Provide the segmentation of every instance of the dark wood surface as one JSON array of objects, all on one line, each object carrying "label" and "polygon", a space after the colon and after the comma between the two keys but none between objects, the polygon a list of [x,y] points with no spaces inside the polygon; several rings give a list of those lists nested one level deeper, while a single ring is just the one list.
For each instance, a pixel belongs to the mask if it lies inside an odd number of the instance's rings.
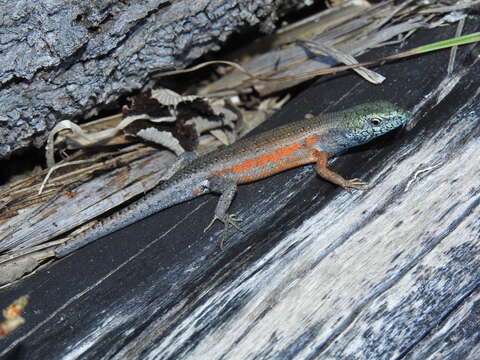
[{"label": "dark wood surface", "polygon": [[[306,113],[337,110],[368,101],[387,99],[415,112],[408,128],[383,137],[339,158],[331,167],[347,177],[359,177],[370,182],[369,191],[350,194],[317,178],[310,167],[295,169],[254,184],[242,186],[232,208],[243,219],[247,234],[233,233],[224,251],[218,248],[221,226],[203,234],[216,206],[216,196],[207,196],[173,207],[104,238],[1,291],[0,299],[4,304],[27,293],[31,301],[25,313],[27,323],[0,343],[0,357],[7,359],[396,359],[478,359],[480,348],[479,316],[480,310],[480,168],[478,152],[480,145],[480,62],[473,62],[474,45],[459,48],[454,74],[447,75],[449,50],[384,65],[376,70],[388,78],[382,86],[371,85],[351,72],[320,80],[288,104],[258,131],[302,118]],[[420,32],[406,42],[405,49],[453,36],[455,26]],[[478,31],[478,20],[467,20],[465,33]],[[371,53],[365,59],[389,53],[388,49]]]}]

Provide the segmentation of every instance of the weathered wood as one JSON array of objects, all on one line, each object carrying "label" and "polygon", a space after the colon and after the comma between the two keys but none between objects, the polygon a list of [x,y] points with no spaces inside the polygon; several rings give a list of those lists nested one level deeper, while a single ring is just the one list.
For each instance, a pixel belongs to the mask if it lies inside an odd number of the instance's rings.
[{"label": "weathered wood", "polygon": [[116,100],[121,95],[143,87],[150,79],[151,72],[184,67],[207,52],[216,49],[236,30],[260,24],[262,29],[273,29],[277,14],[305,5],[303,1],[289,0],[242,0],[181,0],[173,1],[161,0],[131,1],[121,2],[109,0],[99,2],[58,0],[35,2],[14,0],[0,3],[0,106],[0,159],[7,157],[14,151],[33,145],[39,147],[44,144],[49,130],[59,121],[95,113],[97,109]]},{"label": "weathered wood", "polygon": [[[26,325],[0,344],[0,356],[15,358],[116,359],[297,359],[314,358],[337,359],[476,359],[478,352],[478,312],[480,281],[480,187],[478,153],[480,142],[480,61],[473,61],[472,46],[460,47],[453,75],[446,74],[449,52],[445,51],[381,66],[387,80],[380,86],[371,85],[351,74],[322,80],[294,100],[258,131],[297,119],[309,112],[333,111],[367,101],[386,98],[415,111],[409,128],[401,134],[387,136],[342,157],[333,167],[347,177],[360,177],[371,182],[369,191],[350,194],[317,179],[310,167],[290,171],[241,188],[233,208],[243,220],[248,234],[234,233],[223,252],[217,247],[221,226],[206,235],[201,231],[210,220],[217,197],[208,196],[171,208],[100,240],[20,282],[0,292],[5,305],[27,292],[31,301],[25,312]],[[407,41],[407,48],[454,35],[455,27],[446,27],[430,31],[422,31]],[[478,21],[469,19],[464,32],[478,31]],[[376,50],[375,56],[386,54]]]},{"label": "weathered wood", "polygon": [[[317,21],[325,21],[326,31],[322,31],[313,36],[307,32],[307,36],[302,36],[296,40],[310,40],[316,43],[316,48],[321,47],[320,52],[313,53],[306,45],[291,46],[286,48],[274,48],[267,52],[245,62],[243,66],[251,73],[261,77],[281,78],[294,76],[329,68],[340,62],[345,64],[345,57],[357,56],[372,48],[378,47],[393,39],[425,26],[433,20],[426,15],[420,16],[416,7],[412,7],[401,16],[412,17],[407,21],[398,23],[400,11],[405,8],[405,4],[396,5],[390,0],[373,7],[361,2],[347,2],[344,6],[340,6],[321,13]],[[227,91],[232,89],[241,93],[250,92],[253,87],[261,96],[266,96],[276,92],[290,88],[297,84],[304,82],[309,78],[303,78],[287,81],[260,82],[253,80],[242,72],[237,70],[213,82],[200,91],[205,94]],[[377,74],[375,79],[379,84],[383,81],[381,75]],[[337,58],[339,53],[342,53],[341,59]],[[330,19],[333,12],[334,20]],[[282,33],[278,36],[282,40]],[[381,22],[376,21],[380,18]]]}]

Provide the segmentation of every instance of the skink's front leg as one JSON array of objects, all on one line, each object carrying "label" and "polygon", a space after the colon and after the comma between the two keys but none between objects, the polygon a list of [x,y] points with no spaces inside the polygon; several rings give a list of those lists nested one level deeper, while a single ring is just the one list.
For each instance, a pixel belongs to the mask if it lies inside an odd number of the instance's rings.
[{"label": "skink's front leg", "polygon": [[327,168],[328,162],[329,154],[325,152],[321,152],[317,150],[314,150],[314,154],[316,161],[315,169],[318,175],[324,179],[342,187],[348,191],[350,191],[353,189],[363,190],[368,183],[356,178],[352,179],[345,179],[339,174]]}]

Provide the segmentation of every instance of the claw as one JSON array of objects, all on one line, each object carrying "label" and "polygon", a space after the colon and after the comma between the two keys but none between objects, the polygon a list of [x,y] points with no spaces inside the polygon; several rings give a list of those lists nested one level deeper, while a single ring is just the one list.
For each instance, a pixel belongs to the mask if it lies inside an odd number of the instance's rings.
[{"label": "claw", "polygon": [[227,217],[227,221],[229,225],[231,225],[238,231],[245,233],[245,230],[238,225],[239,222],[241,222],[241,218],[240,220],[236,215],[232,214],[228,214]]},{"label": "claw", "polygon": [[368,183],[361,180],[362,179],[355,178],[354,179],[346,180],[344,184],[343,183],[343,188],[350,192],[355,189],[358,190],[365,190],[365,186],[369,184]]},{"label": "claw", "polygon": [[224,229],[221,242],[220,243],[220,248],[224,249],[223,248],[224,244],[228,239],[228,232],[229,226],[232,226],[238,231],[245,233],[245,230],[241,228],[237,223],[242,221],[235,215],[231,214],[226,214],[224,218],[221,218],[215,215],[214,217],[209,224],[204,230],[204,232],[208,231],[214,223],[217,219],[218,220],[224,223]]},{"label": "claw", "polygon": [[222,236],[222,237],[219,244],[220,249],[222,249],[223,250],[225,242],[228,240],[228,226],[226,223],[224,229]]},{"label": "claw", "polygon": [[204,232],[205,233],[210,229],[216,220],[218,220],[222,221],[221,219],[216,216],[214,216],[210,223],[205,227]]}]

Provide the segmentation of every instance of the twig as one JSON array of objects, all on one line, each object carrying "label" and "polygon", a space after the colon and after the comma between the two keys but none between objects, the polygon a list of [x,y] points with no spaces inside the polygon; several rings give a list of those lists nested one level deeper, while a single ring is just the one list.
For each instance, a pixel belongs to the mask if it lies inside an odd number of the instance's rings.
[{"label": "twig", "polygon": [[412,178],[408,183],[404,191],[405,192],[407,192],[413,183],[421,173],[427,172],[439,167],[442,164],[440,163],[437,164],[417,171],[416,171]]},{"label": "twig", "polygon": [[47,165],[49,168],[55,166],[54,155],[54,136],[61,131],[67,129],[71,131],[76,136],[83,139],[84,143],[79,144],[86,147],[114,137],[125,128],[134,122],[140,120],[147,120],[154,123],[171,122],[175,121],[177,117],[169,116],[155,118],[145,114],[141,114],[139,115],[132,115],[126,117],[118,123],[115,127],[106,129],[95,133],[87,133],[79,126],[69,120],[64,120],[55,126],[49,135],[47,143],[47,154],[46,152]]},{"label": "twig", "polygon": [[98,159],[94,158],[96,159],[90,159],[80,160],[69,162],[62,164],[55,165],[49,169],[49,170],[41,185],[39,189],[38,194],[39,195],[41,194],[48,180],[53,172],[54,171],[60,168],[68,166],[73,165],[88,163],[96,161]]},{"label": "twig", "polygon": [[[453,46],[451,49],[449,61],[447,70],[447,74],[449,75],[453,72],[455,61],[456,56],[458,48],[458,46]],[[457,27],[455,37],[459,37],[462,34],[465,22],[465,18],[461,18],[463,19],[460,19]]]},{"label": "twig", "polygon": [[247,70],[239,64],[234,62],[223,60],[216,60],[212,61],[208,61],[197,65],[191,68],[171,71],[160,73],[152,76],[155,78],[159,78],[163,77],[168,76],[192,72],[210,65],[217,64],[221,64],[228,65],[235,68],[248,76],[253,79],[262,80],[262,78],[255,75]]},{"label": "twig", "polygon": [[465,2],[461,4],[451,6],[447,6],[432,8],[428,8],[424,10],[419,10],[418,14],[429,14],[433,13],[438,14],[456,11],[465,9],[470,8],[476,5],[480,4],[480,0],[475,0],[477,1]]},{"label": "twig", "polygon": [[[375,65],[385,61],[390,61],[421,54],[450,47],[451,41],[461,39],[448,39],[448,40],[422,46],[396,54],[369,61],[362,62],[350,65],[339,66],[306,72],[300,74],[280,77],[267,77],[254,75],[239,64],[233,62],[221,60],[204,62],[192,68],[161,73],[153,76],[156,78],[166,76],[191,72],[213,64],[226,64],[236,68],[241,72],[248,76],[253,80],[262,81],[290,81],[311,78],[317,76],[331,74],[347,70]],[[461,45],[478,41],[479,32],[463,36],[462,39]]]},{"label": "twig", "polygon": [[[119,157],[110,160],[114,162],[119,160],[121,156],[131,155],[133,153],[142,150],[141,152],[145,152],[145,150],[150,151],[146,148],[141,147],[141,144],[137,144],[130,146],[116,152],[112,152],[100,154],[97,156],[91,159],[80,160],[68,162],[61,164],[56,165],[49,169],[48,173],[43,181],[38,194],[41,194],[46,183],[52,172],[57,169],[65,166],[86,163],[90,162],[94,162],[110,156],[115,155]],[[68,174],[68,176],[75,176],[84,170],[77,170]],[[88,171],[95,170],[90,168]],[[107,164],[108,167],[111,164]]]}]

